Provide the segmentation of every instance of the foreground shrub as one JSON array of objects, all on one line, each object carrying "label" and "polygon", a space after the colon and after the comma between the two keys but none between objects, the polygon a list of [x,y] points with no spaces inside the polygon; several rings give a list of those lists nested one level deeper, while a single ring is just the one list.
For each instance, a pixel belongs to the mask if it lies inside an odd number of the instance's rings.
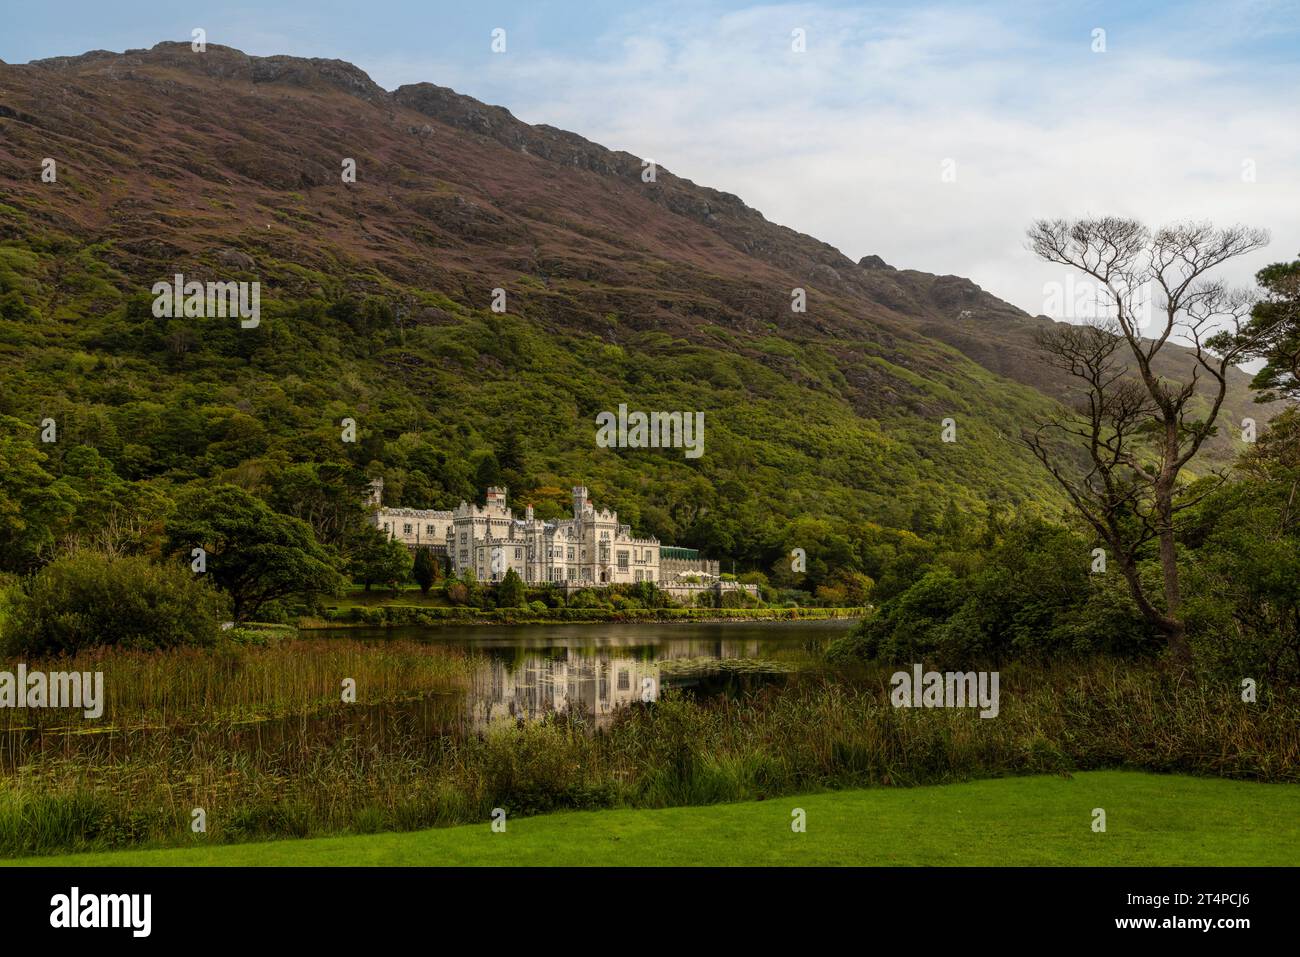
[{"label": "foreground shrub", "polygon": [[215,643],[220,633],[220,622],[229,615],[228,599],[183,565],[159,565],[141,557],[114,557],[83,550],[53,561],[14,594],[4,625],[3,642],[7,654],[37,656],[66,654],[101,645],[146,650]]}]

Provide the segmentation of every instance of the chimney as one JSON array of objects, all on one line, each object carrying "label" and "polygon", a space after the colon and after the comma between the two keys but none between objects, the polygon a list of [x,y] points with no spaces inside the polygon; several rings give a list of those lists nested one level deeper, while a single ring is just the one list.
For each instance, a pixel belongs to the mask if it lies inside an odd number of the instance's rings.
[{"label": "chimney", "polygon": [[532,504],[527,504],[526,509],[525,516],[526,520],[530,522],[534,520],[534,508]]}]

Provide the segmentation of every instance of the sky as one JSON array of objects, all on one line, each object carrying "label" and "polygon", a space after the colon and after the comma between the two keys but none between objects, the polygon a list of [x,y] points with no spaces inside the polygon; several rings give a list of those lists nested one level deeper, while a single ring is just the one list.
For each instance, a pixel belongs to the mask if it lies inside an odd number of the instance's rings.
[{"label": "sky", "polygon": [[[253,53],[327,57],[354,62],[386,89],[426,80],[504,107],[527,122],[549,124],[648,159],[682,177],[738,195],[767,218],[828,242],[854,259],[873,253],[895,266],[963,276],[1027,311],[1070,318],[1071,289],[1061,268],[1039,263],[1024,249],[1025,228],[1035,219],[1117,213],[1159,224],[1188,219],[1266,227],[1274,242],[1221,274],[1247,286],[1260,266],[1300,255],[1300,0],[1187,3],[930,3],[752,3],[705,0],[623,3],[540,0],[518,3],[412,0],[222,3],[65,2],[8,5],[0,29],[0,59],[12,63],[97,49],[118,51],[188,38],[201,26],[210,41]],[[505,52],[493,52],[493,30],[505,30]]]}]

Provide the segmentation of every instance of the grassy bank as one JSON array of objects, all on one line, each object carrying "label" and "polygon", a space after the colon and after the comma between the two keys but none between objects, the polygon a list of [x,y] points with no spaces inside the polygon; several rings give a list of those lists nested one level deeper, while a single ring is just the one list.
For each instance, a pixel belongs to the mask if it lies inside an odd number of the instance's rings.
[{"label": "grassy bank", "polygon": [[408,604],[394,602],[381,605],[354,605],[325,609],[322,615],[302,618],[298,624],[305,629],[373,627],[427,626],[449,624],[536,624],[617,622],[766,621],[857,619],[869,613],[866,608],[775,608],[719,608],[681,607],[646,609],[562,608],[533,609],[525,608],[481,608]]},{"label": "grassy bank", "polygon": [[[674,695],[620,712],[610,727],[598,731],[579,714],[541,722],[476,729],[455,693],[383,704],[358,683],[359,701],[263,722],[195,720],[182,712],[157,729],[82,735],[54,735],[12,731],[2,736],[8,770],[0,782],[0,853],[8,856],[187,842],[192,808],[206,810],[209,843],[230,843],[277,837],[408,830],[486,820],[495,806],[516,817],[564,809],[647,808],[724,803],[862,786],[949,783],[985,777],[1120,768],[1283,782],[1300,782],[1300,692],[1265,688],[1258,704],[1244,704],[1234,684],[1180,685],[1154,669],[1098,662],[1051,669],[1016,666],[1002,671],[1000,716],[984,720],[968,709],[894,709],[889,703],[889,671],[801,676],[743,697],[695,701]],[[403,663],[399,656],[377,667],[397,688]]]},{"label": "grassy bank", "polygon": [[[500,865],[511,866],[734,865],[893,865],[1290,866],[1300,859],[1300,785],[1280,785],[1111,771],[1059,776],[988,780],[938,787],[856,790],[709,807],[562,813],[508,821],[505,833],[493,833],[486,823],[414,832],[213,846],[196,837],[192,847],[6,861],[2,863],[104,866],[265,865]],[[1106,832],[1092,831],[1094,807],[1107,811]],[[792,832],[792,809],[806,812],[806,832]]]}]

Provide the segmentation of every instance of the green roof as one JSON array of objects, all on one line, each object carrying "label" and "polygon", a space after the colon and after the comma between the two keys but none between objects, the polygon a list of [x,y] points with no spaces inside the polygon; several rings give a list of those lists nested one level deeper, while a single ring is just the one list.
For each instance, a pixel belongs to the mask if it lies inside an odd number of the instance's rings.
[{"label": "green roof", "polygon": [[665,558],[673,559],[698,560],[700,556],[699,550],[690,548],[677,547],[671,546],[660,546],[660,553],[661,560]]}]

